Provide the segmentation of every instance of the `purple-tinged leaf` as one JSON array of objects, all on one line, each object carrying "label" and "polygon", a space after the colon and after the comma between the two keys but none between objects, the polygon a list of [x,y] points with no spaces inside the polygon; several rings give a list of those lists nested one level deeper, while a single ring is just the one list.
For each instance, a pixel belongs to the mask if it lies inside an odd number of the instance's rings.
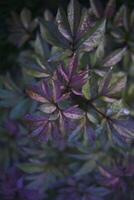
[{"label": "purple-tinged leaf", "polygon": [[122,183],[120,179],[120,177],[116,176],[113,175],[112,172],[111,172],[103,167],[99,167],[100,172],[103,177],[102,177],[100,181],[102,184],[113,188],[116,187],[120,186],[121,182]]},{"label": "purple-tinged leaf", "polygon": [[126,9],[127,8],[123,5],[122,5],[119,10],[118,12],[117,10],[117,14],[115,16],[114,20],[114,24],[117,26],[123,26],[123,19],[124,13]]},{"label": "purple-tinged leaf", "polygon": [[80,48],[82,50],[86,51],[90,51],[97,47],[99,44],[104,35],[105,29],[106,20],[102,20],[98,22],[97,22],[94,27],[93,27],[87,31],[83,37],[78,41],[76,45],[76,49]]},{"label": "purple-tinged leaf", "polygon": [[125,76],[121,76],[121,78],[120,76],[118,80],[117,78],[117,81],[111,85],[111,86],[108,93],[109,95],[113,95],[117,93],[119,93],[123,91],[124,91],[125,87],[126,87],[127,77]]},{"label": "purple-tinged leaf", "polygon": [[31,132],[31,134],[33,137],[38,136],[42,133],[42,130],[43,132],[45,128],[43,127],[45,126],[40,126],[36,128]]},{"label": "purple-tinged leaf", "polygon": [[82,88],[83,86],[86,82],[88,78],[88,74],[87,71],[82,71],[84,72],[81,72],[76,75],[72,76],[72,78],[70,84],[73,90],[74,91],[75,91],[82,94]]},{"label": "purple-tinged leaf", "polygon": [[89,123],[86,123],[86,125],[84,129],[85,130],[85,134],[86,134],[89,140],[89,141],[94,142],[96,138],[96,134],[94,130]]},{"label": "purple-tinged leaf", "polygon": [[60,75],[68,84],[69,80],[68,73],[67,72],[63,66],[60,66],[57,72],[59,76]]},{"label": "purple-tinged leaf", "polygon": [[65,93],[67,94],[64,94],[58,98],[57,99],[57,103],[68,99],[70,98],[70,93]]},{"label": "purple-tinged leaf", "polygon": [[105,9],[105,11],[104,15],[109,18],[113,17],[113,16],[115,12],[116,4],[116,0],[109,0]]},{"label": "purple-tinged leaf", "polygon": [[109,86],[112,78],[112,71],[110,70],[104,77],[101,82],[99,86],[99,93],[103,95],[107,94],[109,90]]},{"label": "purple-tinged leaf", "polygon": [[27,114],[25,117],[26,120],[33,122],[40,122],[47,121],[49,118],[50,117],[37,115],[31,114]]},{"label": "purple-tinged leaf", "polygon": [[93,12],[97,18],[99,18],[103,16],[104,8],[102,6],[101,2],[98,0],[90,0],[90,5],[93,11]]},{"label": "purple-tinged leaf", "polygon": [[43,82],[42,80],[41,86],[42,94],[45,98],[46,97],[47,100],[50,101],[51,101],[53,93],[52,95],[52,91],[49,84],[45,79]]},{"label": "purple-tinged leaf", "polygon": [[120,62],[126,52],[127,48],[126,50],[126,46],[125,48],[116,50],[109,55],[105,58],[102,64],[104,67],[111,67],[115,65],[119,62]]},{"label": "purple-tinged leaf", "polygon": [[134,139],[134,120],[130,120],[132,119],[128,120],[114,120],[113,119],[112,124],[114,128],[118,133],[120,135],[126,138]]},{"label": "purple-tinged leaf", "polygon": [[56,19],[58,26],[58,28],[61,33],[64,37],[70,41],[72,41],[72,37],[70,28],[67,17],[65,11],[61,8],[59,8],[57,14]]},{"label": "purple-tinged leaf", "polygon": [[46,40],[52,45],[60,47],[64,49],[69,48],[70,48],[69,41],[62,35],[58,29],[58,27],[53,23],[55,22],[47,21],[40,19],[40,24],[42,32],[45,37]]},{"label": "purple-tinged leaf", "polygon": [[82,118],[84,114],[82,110],[78,108],[77,104],[76,106],[73,106],[67,109],[63,112],[64,116],[71,119],[81,119]]},{"label": "purple-tinged leaf", "polygon": [[126,76],[123,75],[125,74],[121,74],[119,75],[114,77],[115,80],[113,81],[112,71],[109,71],[104,77],[101,82],[99,88],[99,92],[101,96],[104,96],[110,98],[115,98],[125,89],[126,83]]},{"label": "purple-tinged leaf", "polygon": [[72,33],[73,36],[76,36],[76,33],[80,22],[81,14],[81,10],[79,2],[76,0],[71,0],[68,6],[68,19]]},{"label": "purple-tinged leaf", "polygon": [[96,21],[90,8],[90,10],[89,10],[85,8],[83,8],[82,13],[82,15],[80,23],[77,34],[77,40],[79,40],[89,29],[95,25]]},{"label": "purple-tinged leaf", "polygon": [[39,102],[44,103],[48,102],[48,100],[44,97],[37,93],[31,90],[28,90],[26,91],[29,96],[34,100]]},{"label": "purple-tinged leaf", "polygon": [[4,125],[4,126],[8,131],[9,134],[13,136],[16,136],[19,132],[19,128],[18,124],[15,120],[7,119]]},{"label": "purple-tinged leaf", "polygon": [[72,58],[71,58],[68,66],[69,72],[69,77],[71,78],[74,73],[76,72],[78,65],[78,58],[76,54],[74,54]]},{"label": "purple-tinged leaf", "polygon": [[55,103],[56,101],[57,103],[57,99],[58,101],[62,95],[62,88],[60,82],[58,80],[54,80],[53,82],[52,80],[52,97]]}]

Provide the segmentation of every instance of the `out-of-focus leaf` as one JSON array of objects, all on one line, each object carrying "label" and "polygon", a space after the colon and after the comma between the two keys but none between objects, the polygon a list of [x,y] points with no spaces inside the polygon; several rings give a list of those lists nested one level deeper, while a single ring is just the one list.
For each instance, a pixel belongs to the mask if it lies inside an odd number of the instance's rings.
[{"label": "out-of-focus leaf", "polygon": [[93,12],[97,18],[101,18],[99,17],[103,16],[103,12],[104,10],[100,1],[98,0],[90,0],[90,5],[93,11]]},{"label": "out-of-focus leaf", "polygon": [[114,20],[114,24],[117,26],[122,26],[123,24],[123,19],[124,13],[126,9],[127,8],[123,5],[122,5],[119,10],[116,14]]},{"label": "out-of-focus leaf", "polygon": [[40,173],[44,171],[44,166],[40,164],[28,163],[22,163],[24,164],[20,164],[18,167],[23,171],[27,173],[31,173],[29,174],[36,173]]},{"label": "out-of-focus leaf", "polygon": [[115,11],[116,5],[116,0],[109,0],[105,9],[105,11],[104,15],[109,18],[112,17]]},{"label": "out-of-focus leaf", "polygon": [[47,21],[53,21],[54,19],[54,17],[51,11],[47,9],[44,11],[44,19]]},{"label": "out-of-focus leaf", "polygon": [[29,25],[31,21],[31,13],[29,9],[25,8],[21,11],[20,17],[21,15],[21,20],[25,28],[28,29],[29,27]]},{"label": "out-of-focus leaf", "polygon": [[10,117],[12,119],[17,119],[23,117],[26,113],[27,112],[30,105],[30,103],[28,99],[22,99],[24,100],[20,100],[15,107],[11,110]]},{"label": "out-of-focus leaf", "polygon": [[75,176],[82,176],[87,174],[94,170],[96,166],[96,164],[95,160],[90,160],[88,161],[84,164],[83,165],[76,173]]}]

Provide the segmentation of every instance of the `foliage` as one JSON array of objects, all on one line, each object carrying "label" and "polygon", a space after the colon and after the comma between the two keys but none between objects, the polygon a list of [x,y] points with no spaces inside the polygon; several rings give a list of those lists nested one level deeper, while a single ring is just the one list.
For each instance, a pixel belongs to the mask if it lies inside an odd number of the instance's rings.
[{"label": "foliage", "polygon": [[134,62],[133,47],[133,31],[134,16],[133,11],[128,12],[126,5],[121,6],[120,10],[116,10],[115,0],[110,0],[104,9],[97,1],[90,0],[90,8],[83,8],[77,0],[71,0],[67,8],[67,13],[63,8],[59,8],[55,18],[47,9],[44,13],[44,17],[36,17],[32,18],[31,12],[25,8],[22,10],[20,15],[13,13],[9,26],[10,32],[9,39],[19,50],[19,54],[17,60],[19,68],[17,76],[13,77],[9,74],[0,77],[0,136],[1,150],[0,162],[1,166],[0,170],[0,197],[4,200],[32,200],[36,199],[43,200],[52,199],[61,200],[65,199],[90,200],[105,200],[109,199],[118,200],[132,200],[134,195],[133,191],[134,165],[134,153],[133,149],[134,139],[134,115],[133,92],[134,88],[132,83]]}]

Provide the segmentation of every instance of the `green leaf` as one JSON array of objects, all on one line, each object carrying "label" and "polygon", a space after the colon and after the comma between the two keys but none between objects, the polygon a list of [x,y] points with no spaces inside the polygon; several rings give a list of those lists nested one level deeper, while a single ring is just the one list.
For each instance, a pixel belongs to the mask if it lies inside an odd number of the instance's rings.
[{"label": "green leaf", "polygon": [[125,89],[127,81],[127,78],[125,74],[120,73],[120,75],[119,73],[117,77],[115,77],[115,80],[113,84],[112,82],[109,92],[110,95],[115,95],[117,93],[121,92]]},{"label": "green leaf", "polygon": [[91,97],[90,90],[90,86],[89,79],[84,86],[83,85],[82,92],[85,98],[89,100]]},{"label": "green leaf", "polygon": [[110,98],[117,98],[120,93],[122,93],[122,92],[125,88],[127,79],[124,73],[113,74],[112,70],[111,72],[110,70],[104,77],[101,82],[99,88],[100,95],[109,97]]},{"label": "green leaf", "polygon": [[27,69],[25,70],[27,74],[33,77],[38,78],[46,78],[50,76],[50,74],[44,72],[40,72],[33,69]]},{"label": "green leaf", "polygon": [[37,166],[37,164],[29,163],[24,163],[17,166],[23,171],[27,173],[33,174],[31,173],[37,173],[44,172],[44,168],[45,169],[43,165],[38,164]]}]

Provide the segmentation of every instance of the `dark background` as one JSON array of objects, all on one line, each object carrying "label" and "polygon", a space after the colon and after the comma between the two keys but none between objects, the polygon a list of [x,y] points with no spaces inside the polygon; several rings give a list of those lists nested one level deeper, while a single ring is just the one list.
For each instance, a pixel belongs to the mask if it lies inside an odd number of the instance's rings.
[{"label": "dark background", "polygon": [[[15,11],[19,13],[25,7],[29,8],[32,12],[34,18],[34,16],[42,15],[44,10],[47,8],[48,9],[50,9],[53,14],[56,14],[57,9],[59,5],[62,5],[64,8],[69,2],[69,0],[0,0],[0,73],[4,73],[8,70],[11,70],[16,65],[16,61],[15,58],[19,49],[16,48],[8,42],[7,37],[8,39],[8,30],[7,21],[10,17],[10,15],[11,11]],[[131,8],[134,7],[134,0],[117,0],[117,9],[123,3],[128,4]],[[79,0],[82,5],[85,6],[89,6],[89,0]],[[100,0],[104,5],[109,1],[107,0]]]}]

